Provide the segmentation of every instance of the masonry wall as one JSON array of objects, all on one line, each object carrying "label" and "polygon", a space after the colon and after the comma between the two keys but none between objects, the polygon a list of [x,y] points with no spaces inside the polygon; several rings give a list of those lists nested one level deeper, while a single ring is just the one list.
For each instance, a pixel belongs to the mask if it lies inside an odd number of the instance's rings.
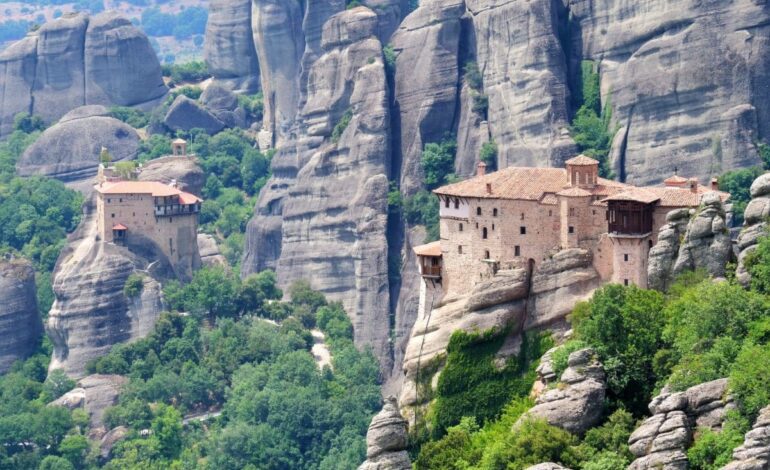
[{"label": "masonry wall", "polygon": [[614,249],[612,282],[623,284],[633,284],[643,288],[647,288],[647,271],[649,250],[651,246],[652,236],[640,237],[625,237],[612,235],[610,238]]}]

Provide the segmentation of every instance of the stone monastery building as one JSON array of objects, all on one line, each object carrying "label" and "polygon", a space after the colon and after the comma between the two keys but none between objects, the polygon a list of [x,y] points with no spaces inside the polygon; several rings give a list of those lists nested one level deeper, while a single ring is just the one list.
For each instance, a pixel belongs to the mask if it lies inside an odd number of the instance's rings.
[{"label": "stone monastery building", "polygon": [[423,278],[441,282],[443,293],[466,293],[478,282],[493,275],[498,269],[520,267],[535,270],[543,260],[562,249],[581,248],[592,252],[594,267],[604,281],[647,287],[647,267],[649,250],[656,243],[659,229],[664,224],[667,213],[676,209],[698,207],[704,194],[716,191],[723,200],[728,200],[729,194],[717,191],[715,181],[710,188],[699,185],[697,180],[674,175],[658,187],[638,187],[598,177],[599,162],[582,154],[567,161],[564,168],[506,168],[486,175],[484,163],[480,163],[476,177],[438,188],[434,192],[440,199],[440,241],[414,248]]},{"label": "stone monastery building", "polygon": [[197,237],[198,217],[201,207],[202,200],[194,195],[179,189],[174,181],[169,184],[153,181],[124,180],[114,175],[111,169],[100,165],[95,191],[96,195],[97,236],[99,240],[118,244],[147,247],[148,243],[152,243],[167,259],[175,272],[183,277],[191,276],[191,270],[201,265],[197,247]]}]

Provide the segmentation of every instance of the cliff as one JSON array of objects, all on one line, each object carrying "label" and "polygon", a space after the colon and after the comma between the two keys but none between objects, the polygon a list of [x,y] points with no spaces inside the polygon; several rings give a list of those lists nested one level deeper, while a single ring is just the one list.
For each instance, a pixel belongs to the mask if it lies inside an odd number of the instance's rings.
[{"label": "cliff", "polygon": [[0,260],[0,373],[6,373],[15,361],[23,359],[35,351],[43,329],[37,306],[34,268],[30,263],[21,259]]},{"label": "cliff", "polygon": [[105,12],[97,15],[71,14],[45,24],[39,29],[0,53],[0,136],[7,134],[12,130],[14,115],[23,112],[39,115],[48,123],[54,122],[69,111],[80,106],[93,104],[131,106],[151,104],[166,94],[167,89],[162,80],[159,62],[145,34],[127,19],[114,12]]}]

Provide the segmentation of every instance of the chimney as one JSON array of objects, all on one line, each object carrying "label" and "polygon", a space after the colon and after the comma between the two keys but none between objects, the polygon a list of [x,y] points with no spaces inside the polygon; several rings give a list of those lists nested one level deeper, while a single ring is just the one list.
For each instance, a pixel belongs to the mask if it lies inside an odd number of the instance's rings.
[{"label": "chimney", "polygon": [[487,194],[492,194],[492,185],[491,183],[487,183],[486,186],[486,190]]},{"label": "chimney", "polygon": [[486,169],[487,165],[482,161],[483,162],[479,162],[477,166],[477,176],[484,176],[486,173]]},{"label": "chimney", "polygon": [[718,178],[712,178],[711,181],[711,189],[715,191],[719,190]]},{"label": "chimney", "polygon": [[690,191],[694,193],[697,193],[698,191],[698,180],[695,178],[691,178],[689,181]]}]

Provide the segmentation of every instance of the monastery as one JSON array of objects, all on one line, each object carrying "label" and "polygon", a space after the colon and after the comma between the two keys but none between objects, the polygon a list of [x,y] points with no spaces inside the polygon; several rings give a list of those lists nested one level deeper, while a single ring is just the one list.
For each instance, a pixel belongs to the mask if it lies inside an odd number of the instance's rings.
[{"label": "monastery", "polygon": [[[175,181],[168,182],[127,180],[117,175],[113,167],[102,164],[99,168],[96,190],[97,239],[105,242],[131,246],[146,246],[149,242],[166,258],[179,277],[186,278],[191,276],[192,270],[200,266],[200,258],[197,247],[198,214],[201,208],[202,200],[194,195],[179,189]],[[173,142],[173,157],[186,158],[186,142],[178,139]]]},{"label": "monastery", "polygon": [[442,294],[469,292],[475,284],[493,275],[500,269],[523,267],[533,272],[548,257],[562,249],[579,248],[592,252],[594,267],[603,281],[647,288],[647,268],[649,251],[657,241],[658,232],[670,210],[698,207],[704,194],[716,191],[725,202],[730,194],[718,191],[715,180],[710,187],[699,185],[698,181],[675,175],[665,180],[664,186],[638,187],[598,177],[599,161],[580,155],[565,162],[565,168],[507,168],[487,174],[485,165],[480,163],[475,177],[433,190],[440,200],[440,240],[414,249],[425,286],[438,287]]}]

